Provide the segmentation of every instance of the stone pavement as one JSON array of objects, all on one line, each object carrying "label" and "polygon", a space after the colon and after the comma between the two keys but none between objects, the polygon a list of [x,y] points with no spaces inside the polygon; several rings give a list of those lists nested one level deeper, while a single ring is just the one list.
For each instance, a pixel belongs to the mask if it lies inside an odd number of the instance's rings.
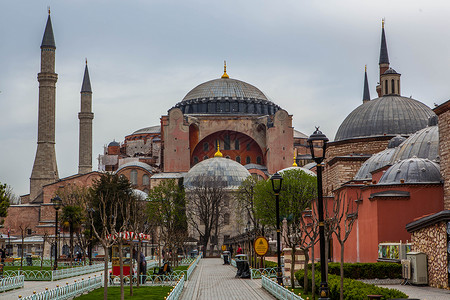
[{"label": "stone pavement", "polygon": [[434,288],[426,286],[398,285],[378,285],[378,286],[392,289],[396,289],[401,291],[408,295],[410,299],[433,300],[450,300],[450,290]]},{"label": "stone pavement", "polygon": [[240,279],[235,277],[236,273],[236,269],[229,265],[223,265],[223,260],[218,258],[205,258],[200,260],[190,279],[185,285],[183,292],[181,296],[181,300],[202,299],[227,300],[248,299],[256,300],[275,299],[273,296],[261,287],[261,280]]},{"label": "stone pavement", "polygon": [[87,274],[80,276],[68,278],[56,281],[24,281],[24,288],[17,289],[5,292],[6,293],[0,293],[0,299],[17,300],[20,294],[23,297],[27,296],[32,295],[34,290],[37,293],[44,291],[46,287],[50,289],[56,288],[57,285],[61,286],[66,285],[67,281],[70,284],[77,280],[81,280],[82,278],[87,279],[90,275],[91,279],[94,275],[99,276],[104,272],[94,272],[96,273]]}]

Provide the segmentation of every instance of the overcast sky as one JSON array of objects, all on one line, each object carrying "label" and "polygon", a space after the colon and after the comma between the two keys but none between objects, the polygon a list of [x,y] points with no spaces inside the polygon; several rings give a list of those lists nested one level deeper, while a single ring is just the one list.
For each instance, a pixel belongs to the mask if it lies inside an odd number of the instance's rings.
[{"label": "overcast sky", "polygon": [[221,77],[225,59],[229,76],[255,85],[273,101],[292,114],[294,128],[310,136],[317,124],[332,141],[340,124],[351,111],[362,103],[364,65],[367,64],[371,96],[375,98],[375,88],[378,78],[378,63],[382,17],[387,21],[385,26],[391,67],[402,74],[402,95],[420,100],[431,107],[450,99],[450,1],[399,1],[324,0],[316,1],[294,0],[290,1],[236,0],[225,1],[115,0],[45,0],[1,1],[0,11],[0,182],[10,184],[18,195],[29,193],[29,180],[36,150],[38,91],[37,74],[40,68],[40,46],[47,18],[47,6],[50,5],[56,47],[57,96],[56,119],[56,152],[60,178],[77,173],[78,167],[78,117],[84,62],[87,56],[93,93],[94,130],[93,145],[93,169],[97,170],[97,156],[103,152],[103,146],[113,140],[122,141],[125,136],[140,128],[159,124],[160,118],[198,84]]}]

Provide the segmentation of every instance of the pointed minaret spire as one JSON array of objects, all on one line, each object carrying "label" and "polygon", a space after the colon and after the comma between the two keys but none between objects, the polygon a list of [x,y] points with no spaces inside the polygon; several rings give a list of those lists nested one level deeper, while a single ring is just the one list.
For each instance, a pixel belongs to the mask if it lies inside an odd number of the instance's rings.
[{"label": "pointed minaret spire", "polygon": [[87,63],[87,59],[86,57],[86,62],[84,76],[82,84],[81,92],[92,92],[91,87],[91,86],[88,69]]},{"label": "pointed minaret spire", "polygon": [[92,112],[92,93],[88,69],[87,62],[87,58],[81,91],[81,109],[78,115],[79,120],[79,163],[78,174],[84,174],[88,173],[92,171],[92,122],[94,115]]},{"label": "pointed minaret spire", "polygon": [[44,34],[41,45],[41,49],[46,48],[51,48],[56,49],[52,26],[50,14],[50,6],[48,9],[48,17],[45,29]]},{"label": "pointed minaret spire", "polygon": [[365,65],[365,69],[364,84],[363,99],[363,103],[370,101],[370,95],[368,82],[367,73],[367,65]]},{"label": "pointed minaret spire", "polygon": [[380,53],[379,64],[389,64],[389,60],[387,46],[385,34],[384,25],[384,18],[382,21],[382,29],[381,44]]},{"label": "pointed minaret spire", "polygon": [[226,71],[226,61],[224,61],[224,73],[221,78],[229,78],[229,76]]}]

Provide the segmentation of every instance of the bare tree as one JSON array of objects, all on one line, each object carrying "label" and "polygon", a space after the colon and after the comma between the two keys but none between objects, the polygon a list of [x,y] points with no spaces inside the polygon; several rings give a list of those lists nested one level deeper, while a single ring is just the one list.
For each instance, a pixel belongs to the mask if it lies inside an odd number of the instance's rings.
[{"label": "bare tree", "polygon": [[352,230],[354,223],[358,217],[358,210],[361,196],[359,194],[355,201],[345,194],[340,192],[335,195],[333,206],[333,214],[336,220],[333,232],[336,238],[340,245],[340,251],[341,249],[340,258],[340,300],[343,300],[343,288],[344,272],[343,268],[344,260],[344,245],[348,238]]},{"label": "bare tree", "polygon": [[27,232],[31,227],[29,223],[20,223],[18,227],[20,231],[21,237],[21,264],[20,269],[24,268],[23,267],[24,248],[24,240],[27,233]]},{"label": "bare tree", "polygon": [[199,234],[201,243],[205,254],[210,240],[213,234],[217,239],[223,219],[224,201],[227,192],[225,191],[226,183],[222,178],[204,175],[199,177],[194,186],[189,188],[186,194],[187,204],[189,212],[188,216],[188,221],[194,229]]}]

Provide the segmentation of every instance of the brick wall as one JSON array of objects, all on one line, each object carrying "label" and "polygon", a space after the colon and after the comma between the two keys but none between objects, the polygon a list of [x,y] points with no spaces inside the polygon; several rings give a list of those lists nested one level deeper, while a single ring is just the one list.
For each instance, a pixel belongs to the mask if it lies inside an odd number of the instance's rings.
[{"label": "brick wall", "polygon": [[440,169],[442,176],[444,179],[444,209],[450,210],[450,145],[450,102],[448,101],[441,105],[434,110],[438,116],[439,120],[438,127],[439,125],[439,145],[440,165]]}]

